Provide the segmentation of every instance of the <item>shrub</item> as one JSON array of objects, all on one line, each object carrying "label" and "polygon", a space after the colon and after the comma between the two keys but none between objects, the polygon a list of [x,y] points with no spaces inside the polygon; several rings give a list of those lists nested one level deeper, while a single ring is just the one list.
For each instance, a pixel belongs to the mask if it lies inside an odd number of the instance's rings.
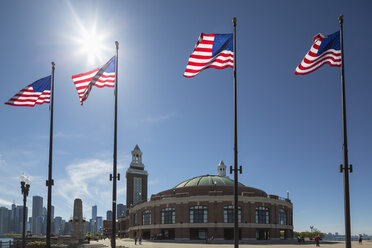
[{"label": "shrub", "polygon": [[29,248],[46,248],[46,242],[42,241],[33,241],[28,243],[27,243],[26,247]]}]

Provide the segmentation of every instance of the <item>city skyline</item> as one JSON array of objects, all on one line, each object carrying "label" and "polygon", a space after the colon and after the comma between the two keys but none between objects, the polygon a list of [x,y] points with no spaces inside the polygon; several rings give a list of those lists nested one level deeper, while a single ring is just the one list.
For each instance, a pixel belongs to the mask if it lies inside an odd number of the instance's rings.
[{"label": "city skyline", "polygon": [[[39,196],[33,196],[32,205],[37,207],[30,208],[26,207],[27,210],[26,215],[26,232],[30,231],[33,235],[45,235],[46,231],[46,207],[42,206],[43,198]],[[10,208],[0,206],[0,234],[11,233],[22,234],[23,210],[23,206],[16,205],[13,203]],[[52,204],[52,212],[51,217],[52,223],[51,228],[51,232],[56,235],[66,235],[70,234],[71,227],[69,227],[72,218],[64,218],[60,216],[54,216],[54,207]],[[85,232],[90,231],[95,233],[96,231],[102,232],[103,224],[103,220],[112,220],[112,218],[108,219],[110,210],[108,209],[106,217],[95,215],[95,217],[89,220],[89,219],[83,216],[86,224],[84,227]],[[31,209],[32,214],[29,216],[28,209]],[[92,206],[92,210],[97,209],[97,206]],[[122,216],[122,210],[120,215],[118,212],[118,216]],[[117,204],[124,207],[126,206],[122,204]]]},{"label": "city skyline", "polygon": [[31,185],[27,205],[32,214],[32,197],[38,195],[47,201],[47,175],[49,140],[49,105],[45,104],[31,108],[10,106],[3,104],[23,87],[51,73],[51,61],[56,63],[55,82],[52,204],[55,208],[55,216],[60,216],[67,220],[72,216],[74,198],[83,200],[83,216],[89,221],[93,206],[97,204],[97,216],[106,216],[106,211],[112,209],[112,183],[109,179],[113,163],[114,92],[112,88],[93,88],[87,100],[81,105],[71,76],[100,67],[115,54],[115,41],[119,41],[118,78],[118,170],[122,178],[118,182],[117,202],[126,204],[126,185],[125,174],[131,162],[131,152],[137,143],[143,153],[143,163],[148,174],[148,197],[188,179],[207,174],[214,175],[219,161],[223,160],[227,167],[233,164],[233,101],[232,90],[233,74],[231,68],[222,70],[208,69],[191,79],[183,77],[187,62],[200,33],[232,33],[232,17],[237,17],[238,149],[239,163],[244,169],[238,180],[247,186],[260,189],[285,198],[288,190],[293,206],[294,231],[305,231],[312,225],[324,232],[344,233],[344,214],[343,175],[338,171],[342,160],[342,139],[340,69],[326,65],[309,75],[299,76],[293,73],[311,46],[315,35],[335,33],[339,28],[338,16],[344,13],[344,34],[346,97],[349,150],[349,159],[354,171],[350,175],[351,232],[372,234],[370,207],[372,200],[370,196],[372,170],[371,164],[372,87],[367,66],[371,56],[367,46],[372,43],[372,32],[367,27],[372,25],[369,15],[372,1],[320,1],[304,2],[264,0],[260,1],[233,0],[227,5],[225,1],[219,0],[212,2],[200,1],[174,2],[170,0],[148,1],[119,1],[112,5],[93,0],[87,1],[0,1],[0,7],[7,10],[0,18],[0,31],[5,38],[0,40],[4,60],[0,69],[2,80],[0,93],[2,122],[0,132],[0,206],[23,205],[19,177],[23,173],[31,178]]},{"label": "city skyline", "polygon": [[[69,220],[72,218],[73,214],[71,212],[71,216],[65,217],[67,216],[64,216],[54,215],[54,207],[52,204],[52,219],[56,218],[57,217],[61,217],[64,219]],[[99,217],[103,218],[104,217],[104,220],[108,220],[105,216],[107,216],[107,212],[111,212],[112,215],[112,210],[108,209],[104,210],[100,210],[105,213],[102,215],[97,214],[95,218]],[[25,216],[33,217],[33,207],[26,205],[27,213]],[[39,215],[37,212],[36,216],[40,216],[45,215],[47,214],[45,213],[41,213],[44,211],[45,212],[47,207],[46,204],[44,205],[42,205],[41,210]],[[13,202],[8,210],[12,210],[12,206],[16,206],[18,208],[22,208],[23,210],[23,205],[18,205],[14,202]],[[87,215],[88,216],[84,215],[84,211],[83,213],[83,218],[87,220],[92,219],[94,219],[93,217],[91,218]],[[44,198],[40,196],[36,195],[34,196],[32,196],[32,198],[37,197],[41,197],[41,198],[43,202]],[[118,205],[122,205],[125,209],[126,207],[126,205],[119,203],[118,204]],[[124,215],[119,215],[119,209],[116,218],[117,216],[117,218]],[[6,204],[2,205],[0,207],[4,207],[8,208]],[[98,207],[95,205],[91,206],[92,207],[97,207],[97,211],[98,211]],[[29,219],[26,217],[26,221],[27,220]],[[31,202],[32,203],[33,203],[32,199]],[[91,214],[91,213],[92,212],[88,213]]]}]

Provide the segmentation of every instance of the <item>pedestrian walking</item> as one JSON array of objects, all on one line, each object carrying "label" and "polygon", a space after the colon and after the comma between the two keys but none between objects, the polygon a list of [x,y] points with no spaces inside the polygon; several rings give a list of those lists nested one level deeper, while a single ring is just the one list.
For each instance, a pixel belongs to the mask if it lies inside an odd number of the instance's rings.
[{"label": "pedestrian walking", "polygon": [[362,241],[363,237],[362,234],[359,234],[359,239],[358,240],[360,245],[362,245]]},{"label": "pedestrian walking", "polygon": [[137,236],[134,237],[135,243],[136,246],[137,244]]},{"label": "pedestrian walking", "polygon": [[317,248],[318,247],[321,245],[318,243],[320,243],[320,239],[319,235],[316,235],[315,238]]}]

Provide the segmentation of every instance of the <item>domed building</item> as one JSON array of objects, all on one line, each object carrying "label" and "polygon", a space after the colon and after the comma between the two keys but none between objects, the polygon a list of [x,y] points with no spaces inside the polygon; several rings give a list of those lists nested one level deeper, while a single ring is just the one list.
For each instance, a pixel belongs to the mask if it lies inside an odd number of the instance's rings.
[{"label": "domed building", "polygon": [[[234,181],[226,176],[226,167],[222,160],[217,167],[217,175],[204,175],[195,177],[182,182],[170,189],[152,195],[150,201],[147,201],[147,174],[142,163],[142,153],[137,145],[132,153],[133,160],[127,172],[127,216],[119,217],[119,237],[131,237],[140,236],[144,239],[175,239],[179,240],[200,239],[229,240],[234,239],[234,224],[233,189]],[[249,187],[239,182],[238,192],[239,212],[238,211],[240,240],[293,238],[293,206],[290,200],[271,195],[257,188]],[[136,166],[139,160],[142,166]]]}]

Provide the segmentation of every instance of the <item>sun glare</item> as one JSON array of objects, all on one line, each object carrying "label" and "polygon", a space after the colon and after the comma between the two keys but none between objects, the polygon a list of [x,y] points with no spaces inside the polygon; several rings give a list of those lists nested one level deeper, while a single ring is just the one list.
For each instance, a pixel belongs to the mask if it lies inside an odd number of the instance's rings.
[{"label": "sun glare", "polygon": [[85,32],[79,40],[79,42],[81,46],[81,51],[79,52],[86,54],[88,57],[88,62],[89,64],[93,64],[98,61],[98,62],[102,62],[104,52],[106,49],[104,45],[104,41],[102,37],[102,36],[96,34],[95,30],[91,30],[93,31],[89,31]]},{"label": "sun glare", "polygon": [[[69,37],[73,43],[76,49],[76,54],[78,57],[85,56],[89,65],[96,65],[98,66],[106,61],[110,58],[109,52],[114,50],[114,43],[111,50],[108,44],[109,32],[105,29],[100,29],[97,27],[98,19],[96,15],[90,22],[83,22],[73,9],[71,5],[69,5],[73,16],[74,17],[75,25],[72,25],[77,28],[73,30],[73,34]],[[97,30],[101,30],[98,33]]]}]

